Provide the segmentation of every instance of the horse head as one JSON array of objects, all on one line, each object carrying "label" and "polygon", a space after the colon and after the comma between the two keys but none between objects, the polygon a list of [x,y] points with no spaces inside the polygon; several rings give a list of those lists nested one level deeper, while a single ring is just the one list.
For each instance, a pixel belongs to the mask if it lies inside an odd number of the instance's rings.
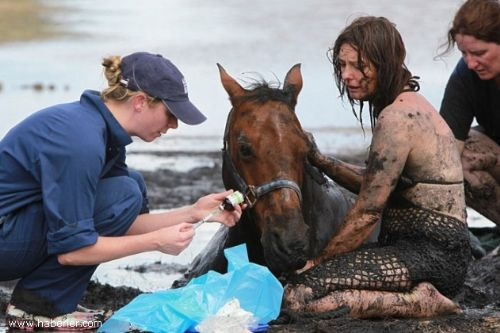
[{"label": "horse head", "polygon": [[264,82],[245,90],[218,64],[222,83],[229,96],[233,108],[229,114],[224,135],[222,178],[225,186],[244,193],[246,202],[249,206],[243,213],[241,220],[232,228],[221,227],[201,252],[196,256],[183,276],[172,284],[174,288],[181,287],[193,278],[214,270],[222,273],[226,272],[227,264],[223,249],[244,243],[247,245],[249,259],[253,262],[267,266],[277,276],[303,267],[307,259],[318,256],[335,232],[355,200],[354,195],[323,175],[319,170],[307,162],[307,154],[309,150],[309,141],[302,129],[294,110],[302,85],[300,65],[293,66],[286,76],[282,89],[272,88]]},{"label": "horse head", "polygon": [[229,96],[232,106],[228,119],[224,136],[224,156],[223,179],[226,187],[242,191],[249,206],[244,214],[250,215],[250,219],[242,219],[242,223],[253,223],[258,229],[264,258],[268,267],[275,272],[291,271],[303,267],[308,257],[309,249],[309,227],[304,220],[302,210],[302,185],[304,181],[304,166],[309,148],[307,139],[294,110],[302,85],[302,79],[299,63],[287,73],[282,89],[270,87],[265,81],[248,89],[244,88],[218,64],[222,83]]}]

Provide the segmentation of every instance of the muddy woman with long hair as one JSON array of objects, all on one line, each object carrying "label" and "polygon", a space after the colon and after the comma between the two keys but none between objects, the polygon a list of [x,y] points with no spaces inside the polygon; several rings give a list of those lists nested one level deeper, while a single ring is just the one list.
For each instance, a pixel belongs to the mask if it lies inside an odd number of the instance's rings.
[{"label": "muddy woman with long hair", "polygon": [[[419,92],[419,83],[404,64],[406,50],[401,37],[394,24],[385,18],[368,16],[356,19],[341,32],[330,51],[336,82],[342,96],[348,99],[354,112],[368,108],[373,134],[366,169],[321,154],[314,145],[308,158],[334,180],[358,195],[356,202],[337,231],[320,256],[310,261],[300,274],[293,276],[285,291],[285,306],[293,310],[319,312],[333,310],[343,306],[349,307],[351,315],[359,317],[389,316],[424,317],[459,312],[460,308],[448,297],[453,297],[462,287],[471,255],[466,219],[462,167],[452,132],[431,104]],[[362,245],[377,225],[381,223],[378,244]]]}]

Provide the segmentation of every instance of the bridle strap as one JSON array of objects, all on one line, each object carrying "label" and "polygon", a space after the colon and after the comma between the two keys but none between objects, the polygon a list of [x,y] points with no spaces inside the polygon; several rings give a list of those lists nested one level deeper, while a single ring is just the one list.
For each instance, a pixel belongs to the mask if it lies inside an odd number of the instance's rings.
[{"label": "bridle strap", "polygon": [[302,198],[301,191],[300,187],[294,182],[290,180],[284,179],[278,179],[271,181],[258,186],[253,187],[254,192],[257,198],[259,198],[270,192],[280,188],[289,188],[295,191],[299,198],[300,202],[302,202]]},{"label": "bridle strap", "polygon": [[225,166],[227,166],[229,174],[230,174],[237,187],[236,189],[244,194],[246,203],[250,208],[254,206],[258,199],[270,192],[282,188],[289,188],[295,191],[297,194],[301,203],[302,203],[302,197],[301,190],[297,183],[291,180],[279,178],[257,186],[255,185],[248,185],[238,172],[228,151],[229,147],[229,126],[234,109],[231,109],[226,123],[226,127],[224,133],[224,139],[222,152],[223,154],[223,162]]}]

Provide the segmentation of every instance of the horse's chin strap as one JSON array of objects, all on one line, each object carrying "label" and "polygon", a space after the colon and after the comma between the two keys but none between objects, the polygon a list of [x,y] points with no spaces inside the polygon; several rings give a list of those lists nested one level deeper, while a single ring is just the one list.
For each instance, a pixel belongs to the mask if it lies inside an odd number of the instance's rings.
[{"label": "horse's chin strap", "polygon": [[222,151],[223,155],[223,164],[227,167],[230,174],[237,187],[237,190],[243,193],[245,197],[245,201],[250,209],[253,207],[259,198],[260,198],[268,193],[281,188],[290,188],[296,192],[301,204],[302,202],[302,196],[300,187],[294,181],[286,179],[276,179],[257,186],[255,185],[248,185],[238,172],[228,151],[229,147],[228,137],[229,125],[233,111],[232,109],[228,116],[225,129],[223,147]]},{"label": "horse's chin strap", "polygon": [[258,199],[262,197],[268,193],[281,188],[289,188],[295,191],[301,203],[302,201],[302,196],[300,187],[293,181],[286,179],[276,179],[257,186],[255,185],[247,185],[236,169],[227,150],[223,148],[223,162],[232,178],[232,179],[236,184],[237,190],[243,193],[245,197],[245,201],[250,208],[254,206]]}]

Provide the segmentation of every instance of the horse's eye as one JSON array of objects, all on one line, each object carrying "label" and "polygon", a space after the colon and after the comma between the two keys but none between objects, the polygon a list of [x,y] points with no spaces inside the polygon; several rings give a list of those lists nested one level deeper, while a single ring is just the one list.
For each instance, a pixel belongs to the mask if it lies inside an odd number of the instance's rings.
[{"label": "horse's eye", "polygon": [[254,156],[253,150],[251,146],[252,145],[246,144],[241,144],[239,147],[239,151],[240,155],[244,158],[248,158]]}]

